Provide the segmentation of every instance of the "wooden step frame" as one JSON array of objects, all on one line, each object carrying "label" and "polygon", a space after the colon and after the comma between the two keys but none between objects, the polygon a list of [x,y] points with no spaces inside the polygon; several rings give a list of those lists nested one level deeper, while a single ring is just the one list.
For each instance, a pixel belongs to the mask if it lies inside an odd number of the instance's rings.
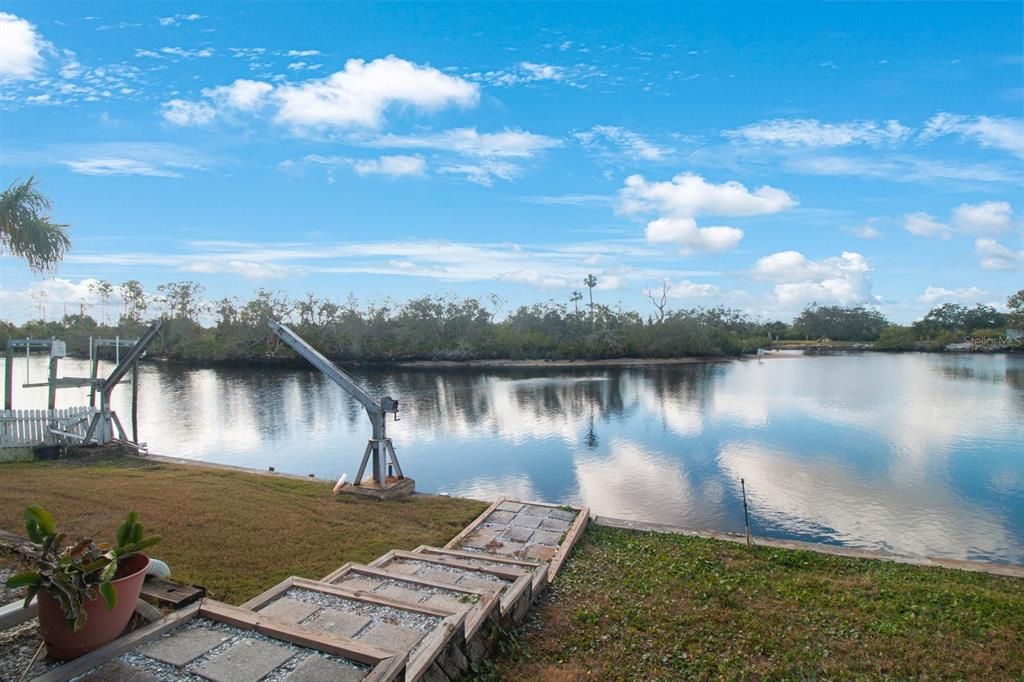
[{"label": "wooden step frame", "polygon": [[[542,593],[549,584],[548,575],[548,568],[547,563],[522,559],[516,559],[487,553],[424,545],[420,545],[411,552],[415,554],[432,557],[448,557],[469,563],[476,561],[504,565],[514,569],[529,571],[532,577],[532,593],[534,599]],[[483,567],[483,563],[477,565]]]},{"label": "wooden step frame", "polygon": [[[437,617],[440,621],[438,627],[423,638],[416,656],[407,659],[405,681],[450,679],[457,671],[460,675],[468,666],[465,656],[464,622],[465,614],[421,604],[411,605],[368,592],[344,588],[324,582],[297,577],[290,577],[243,604],[239,608],[258,613],[260,609],[286,594],[291,589],[302,589],[375,605]],[[299,626],[317,632],[322,632],[306,626]]]},{"label": "wooden step frame", "polygon": [[[581,537],[589,519],[590,511],[588,507],[576,507],[547,503],[516,500],[504,498],[494,502],[470,524],[445,545],[445,549],[462,549],[462,541],[485,523],[488,517],[506,502],[510,503],[562,510],[570,509],[576,512],[576,516],[565,533],[564,537],[557,550],[548,563],[548,583],[552,582],[577,541]],[[488,552],[481,553],[488,556],[496,556]]]},{"label": "wooden step frame", "polygon": [[505,586],[499,593],[499,602],[504,626],[509,626],[523,621],[533,599],[533,572],[526,567],[498,567],[477,565],[448,556],[417,553],[401,550],[392,550],[370,563],[369,566],[387,570],[396,561],[412,561],[496,577],[505,581]]},{"label": "wooden step frame", "polygon": [[[501,623],[500,597],[497,592],[480,588],[462,587],[407,575],[391,573],[384,569],[349,562],[327,576],[321,581],[337,587],[345,587],[334,582],[350,576],[359,576],[405,583],[431,589],[436,589],[470,595],[477,597],[477,603],[466,611],[463,625],[465,646],[464,651],[470,662],[478,662],[494,649],[500,634]],[[359,593],[380,597],[377,593],[354,590]]]},{"label": "wooden step frame", "polygon": [[172,614],[150,625],[134,631],[95,651],[55,668],[36,678],[33,682],[62,682],[83,675],[120,656],[153,641],[164,634],[197,618],[203,618],[251,631],[301,647],[344,658],[370,666],[370,670],[364,680],[368,682],[385,682],[404,679],[408,654],[385,649],[299,625],[295,625],[257,614],[249,610],[206,599]]}]

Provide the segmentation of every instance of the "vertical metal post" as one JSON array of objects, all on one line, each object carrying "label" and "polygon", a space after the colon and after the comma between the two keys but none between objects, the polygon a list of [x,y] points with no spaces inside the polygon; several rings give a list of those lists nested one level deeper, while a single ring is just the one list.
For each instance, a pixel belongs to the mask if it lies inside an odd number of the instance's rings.
[{"label": "vertical metal post", "polygon": [[90,390],[89,407],[95,407],[96,391],[96,381],[98,374],[98,362],[96,342],[94,338],[90,336],[90,378],[92,382],[90,385]]},{"label": "vertical metal post", "polygon": [[4,397],[4,410],[13,410],[12,404],[13,394],[12,390],[13,386],[13,346],[8,342],[5,355],[5,374]]},{"label": "vertical metal post", "polygon": [[115,365],[120,365],[120,337],[116,335],[115,340]]},{"label": "vertical metal post", "polygon": [[136,360],[132,367],[132,397],[131,416],[132,442],[138,445],[138,365]]},{"label": "vertical metal post", "polygon": [[30,339],[26,337],[26,378],[25,383],[31,383],[30,378],[29,359],[30,361]]}]

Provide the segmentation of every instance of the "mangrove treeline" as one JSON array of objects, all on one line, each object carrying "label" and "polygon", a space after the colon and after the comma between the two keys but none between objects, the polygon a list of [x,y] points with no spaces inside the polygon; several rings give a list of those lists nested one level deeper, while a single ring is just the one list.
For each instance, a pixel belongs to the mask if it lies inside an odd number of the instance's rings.
[{"label": "mangrove treeline", "polygon": [[116,287],[103,282],[97,287],[100,303],[56,320],[34,320],[22,325],[0,322],[0,338],[57,337],[67,342],[70,353],[87,353],[89,336],[136,337],[156,315],[167,319],[161,340],[150,354],[196,363],[263,363],[289,360],[295,356],[267,330],[268,318],[283,320],[327,356],[340,361],[367,362],[404,360],[665,358],[685,356],[738,355],[778,341],[830,339],[834,341],[874,342],[876,348],[934,350],[970,335],[1000,334],[1024,318],[1024,290],[1009,299],[1010,315],[981,304],[970,308],[954,304],[939,305],[913,326],[895,326],[879,312],[870,308],[811,305],[789,322],[758,319],[735,309],[716,307],[668,310],[663,298],[650,315],[596,302],[582,304],[576,295],[566,303],[550,301],[504,311],[502,299],[492,295],[486,299],[425,296],[398,303],[391,300],[362,304],[351,295],[343,304],[310,294],[299,300],[261,289],[247,302],[229,298],[207,302],[202,286],[192,281],[162,284],[153,296],[135,280]]}]

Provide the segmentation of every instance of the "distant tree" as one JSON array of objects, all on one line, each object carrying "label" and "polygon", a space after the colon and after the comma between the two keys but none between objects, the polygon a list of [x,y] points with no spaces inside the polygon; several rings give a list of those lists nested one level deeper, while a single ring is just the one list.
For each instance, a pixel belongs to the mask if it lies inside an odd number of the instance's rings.
[{"label": "distant tree", "polygon": [[1024,288],[1009,297],[1007,301],[1007,306],[1009,310],[1008,321],[1008,325],[1012,325],[1018,328],[1024,327]]},{"label": "distant tree", "polygon": [[206,309],[206,304],[203,298],[205,290],[201,284],[193,281],[180,281],[160,285],[156,288],[160,295],[158,301],[166,306],[170,317],[187,320],[196,323]]},{"label": "distant tree", "polygon": [[588,287],[590,312],[592,319],[594,312],[594,306],[592,293],[597,284],[597,278],[592,274],[588,274],[583,283]]},{"label": "distant tree", "polygon": [[815,339],[825,337],[836,340],[871,341],[877,339],[882,330],[889,325],[889,321],[879,312],[862,306],[847,308],[840,306],[820,306],[815,302],[802,311],[792,324],[793,330],[807,339]]},{"label": "distant tree", "polygon": [[124,307],[123,320],[128,322],[139,323],[141,322],[148,306],[147,297],[142,284],[137,280],[132,279],[122,283],[119,288],[120,294],[124,302]]},{"label": "distant tree", "polygon": [[578,290],[574,290],[570,296],[570,300],[574,305],[575,314],[578,315],[579,313],[578,306],[578,302],[582,300],[582,294]]},{"label": "distant tree", "polygon": [[107,322],[105,308],[110,296],[113,291],[113,287],[110,282],[103,280],[98,280],[91,283],[89,287],[90,291],[100,297],[101,313],[101,323],[106,326]]},{"label": "distant tree", "polygon": [[5,252],[27,261],[30,269],[35,272],[51,271],[62,260],[65,253],[70,249],[71,243],[66,229],[67,225],[52,223],[48,215],[53,203],[35,187],[35,176],[22,183],[14,182],[0,196],[0,254]]},{"label": "distant tree", "polygon": [[670,285],[668,279],[663,279],[661,283],[661,292],[656,292],[649,287],[644,290],[657,312],[657,321],[660,325],[664,321]]}]

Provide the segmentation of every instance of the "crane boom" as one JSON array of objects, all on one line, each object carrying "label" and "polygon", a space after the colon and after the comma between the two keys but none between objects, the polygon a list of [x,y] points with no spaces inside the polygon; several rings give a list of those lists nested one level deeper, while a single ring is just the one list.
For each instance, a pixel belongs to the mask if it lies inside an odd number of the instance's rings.
[{"label": "crane boom", "polygon": [[356,382],[353,377],[339,368],[287,326],[270,318],[268,325],[272,332],[296,352],[357,400],[365,408],[372,427],[372,436],[364,452],[363,459],[353,484],[360,486],[367,462],[372,458],[372,475],[375,482],[382,488],[386,486],[387,472],[387,464],[389,457],[398,479],[404,478],[390,439],[386,434],[386,417],[389,413],[397,415],[400,403],[388,396],[377,399]]}]

